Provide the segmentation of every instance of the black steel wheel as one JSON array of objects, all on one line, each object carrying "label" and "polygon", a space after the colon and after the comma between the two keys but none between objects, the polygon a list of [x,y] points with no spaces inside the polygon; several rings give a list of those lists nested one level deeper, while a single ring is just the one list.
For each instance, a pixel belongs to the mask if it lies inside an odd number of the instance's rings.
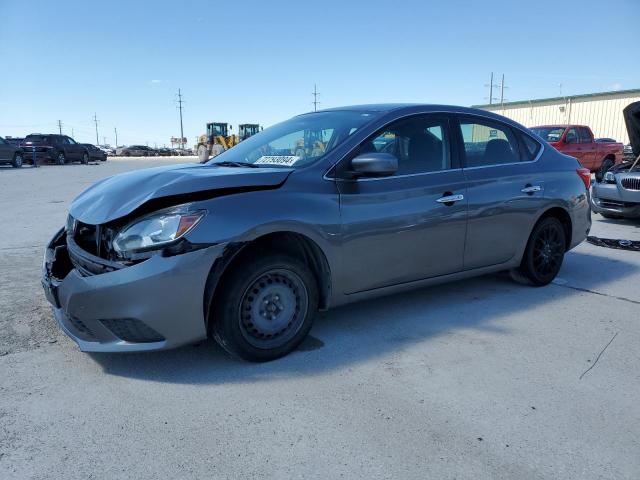
[{"label": "black steel wheel", "polygon": [[538,222],[531,233],[520,267],[511,273],[515,280],[538,286],[547,285],[556,277],[561,267],[566,249],[566,237],[564,228],[561,222],[555,217],[547,217]]},{"label": "black steel wheel", "polygon": [[216,294],[211,331],[217,342],[228,352],[235,356],[251,361],[267,361],[282,357],[297,347],[306,336],[311,327],[318,303],[318,294],[316,280],[308,266],[294,258],[281,254],[268,254],[264,255],[253,255],[235,266],[221,286],[220,294]]}]

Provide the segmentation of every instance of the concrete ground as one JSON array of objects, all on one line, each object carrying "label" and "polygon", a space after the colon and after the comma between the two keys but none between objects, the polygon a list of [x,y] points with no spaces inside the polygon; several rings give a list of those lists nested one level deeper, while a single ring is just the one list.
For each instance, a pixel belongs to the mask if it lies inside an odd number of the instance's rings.
[{"label": "concrete ground", "polygon": [[[285,358],[268,364],[252,364],[231,360],[212,342],[159,353],[127,355],[86,355],[58,330],[39,284],[41,260],[46,241],[63,224],[70,201],[97,179],[123,171],[187,160],[157,158],[108,161],[100,165],[10,169],[0,169],[0,479],[75,478],[226,478],[561,479],[640,479],[640,253],[583,244],[568,254],[557,283],[543,288],[522,287],[497,274],[345,307],[320,315],[304,347]],[[640,221],[607,221],[595,214],[592,235],[640,240]]]}]

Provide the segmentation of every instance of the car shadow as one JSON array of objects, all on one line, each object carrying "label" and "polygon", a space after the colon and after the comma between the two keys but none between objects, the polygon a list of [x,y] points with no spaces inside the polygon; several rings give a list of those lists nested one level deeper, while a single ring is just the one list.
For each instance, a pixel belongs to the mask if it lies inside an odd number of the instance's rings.
[{"label": "car shadow", "polygon": [[344,369],[376,357],[387,355],[462,329],[489,331],[507,335],[512,333],[497,320],[531,306],[536,307],[582,293],[570,287],[573,279],[583,288],[591,290],[636,273],[639,267],[631,263],[615,261],[615,269],[605,268],[611,260],[596,253],[574,252],[569,254],[560,275],[567,285],[551,285],[541,288],[534,288],[513,283],[506,274],[494,274],[417,290],[344,306],[319,315],[309,336],[298,350],[281,359],[267,363],[255,364],[232,359],[212,340],[170,351],[129,354],[89,354],[107,374],[159,382],[194,384],[217,384],[233,382],[255,382],[304,375],[314,375],[336,369]]},{"label": "car shadow", "polygon": [[623,226],[628,226],[638,228],[640,228],[640,218],[636,218],[632,219],[630,218],[610,219],[600,216],[599,223],[602,223]]}]

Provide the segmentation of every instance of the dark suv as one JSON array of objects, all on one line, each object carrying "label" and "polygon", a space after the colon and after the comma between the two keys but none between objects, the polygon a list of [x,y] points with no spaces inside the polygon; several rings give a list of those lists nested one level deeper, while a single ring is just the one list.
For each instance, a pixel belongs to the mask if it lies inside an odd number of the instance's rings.
[{"label": "dark suv", "polygon": [[32,159],[35,148],[36,159],[40,162],[45,161],[52,161],[59,165],[62,165],[68,162],[78,161],[84,164],[88,164],[90,156],[86,145],[79,144],[74,140],[66,135],[50,134],[31,134],[26,136],[21,145],[25,157]]},{"label": "dark suv", "polygon": [[20,147],[13,145],[4,138],[0,137],[0,164],[8,163],[17,168],[21,167],[23,163],[23,153]]}]

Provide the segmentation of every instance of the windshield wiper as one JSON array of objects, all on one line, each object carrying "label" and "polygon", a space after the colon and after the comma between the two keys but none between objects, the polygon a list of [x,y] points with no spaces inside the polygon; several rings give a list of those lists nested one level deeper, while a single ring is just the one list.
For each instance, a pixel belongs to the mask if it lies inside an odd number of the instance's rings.
[{"label": "windshield wiper", "polygon": [[247,162],[227,161],[223,161],[221,162],[215,162],[211,165],[215,165],[229,167],[243,167],[256,168],[260,168],[259,165],[256,165],[252,163]]}]

